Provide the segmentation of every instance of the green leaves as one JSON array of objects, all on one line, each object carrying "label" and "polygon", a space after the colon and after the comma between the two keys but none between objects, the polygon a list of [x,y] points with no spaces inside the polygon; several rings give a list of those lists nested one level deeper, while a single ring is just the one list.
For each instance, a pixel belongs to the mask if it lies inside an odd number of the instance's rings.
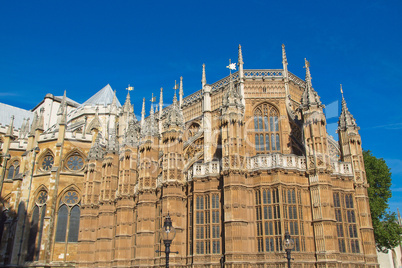
[{"label": "green leaves", "polygon": [[370,186],[368,189],[368,193],[374,234],[377,248],[379,251],[386,252],[390,249],[398,246],[401,241],[402,228],[398,223],[395,213],[389,213],[386,211],[389,207],[387,202],[392,195],[390,188],[392,183],[390,170],[382,158],[378,159],[369,151],[363,151],[364,162],[366,171],[367,180]]}]

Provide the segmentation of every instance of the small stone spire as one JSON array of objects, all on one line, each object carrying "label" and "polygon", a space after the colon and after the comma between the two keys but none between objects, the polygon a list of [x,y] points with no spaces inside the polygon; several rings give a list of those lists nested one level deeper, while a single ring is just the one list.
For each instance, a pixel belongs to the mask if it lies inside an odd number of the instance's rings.
[{"label": "small stone spire", "polygon": [[101,135],[101,133],[98,133],[95,140],[88,153],[88,159],[91,160],[95,160],[103,158],[105,152],[102,147],[100,143]]},{"label": "small stone spire", "polygon": [[402,221],[401,216],[399,210],[399,208],[397,208],[398,223],[400,225],[402,225]]},{"label": "small stone spire", "polygon": [[126,131],[124,139],[124,145],[134,147],[132,146],[136,146],[138,143],[139,126],[134,114],[130,115],[132,116],[129,120],[127,131]]},{"label": "small stone spire", "polygon": [[135,87],[133,87],[129,85],[128,84],[128,88],[126,88],[127,90],[127,94],[125,102],[123,106],[123,111],[127,113],[133,112],[133,104],[132,106],[130,98],[130,94],[129,92],[135,89],[133,88]]},{"label": "small stone spire", "polygon": [[163,104],[163,89],[161,86],[160,91],[160,95],[159,110],[159,120],[162,116]]},{"label": "small stone spire", "polygon": [[40,114],[39,117],[36,127],[35,131],[36,129],[40,130],[44,130],[44,112],[45,110],[43,106],[40,110]]},{"label": "small stone spire", "polygon": [[62,100],[59,107],[57,114],[58,115],[62,115],[64,112],[64,108],[66,101],[66,90],[65,90],[63,95]]},{"label": "small stone spire", "polygon": [[244,64],[243,59],[241,46],[239,43],[238,50],[238,64],[237,62],[239,69],[239,77],[241,82],[243,82],[244,78],[243,65]]},{"label": "small stone spire", "polygon": [[300,105],[303,110],[307,110],[311,107],[322,108],[324,107],[321,102],[319,97],[316,91],[313,89],[311,81],[312,80],[310,70],[310,66],[309,62],[305,59],[305,63],[306,75],[306,84],[304,92],[303,92]]},{"label": "small stone spire", "polygon": [[65,124],[66,122],[67,111],[66,96],[66,91],[65,89],[63,97],[61,102],[57,113],[58,117],[58,123],[61,124]]},{"label": "small stone spire", "polygon": [[82,138],[85,139],[86,129],[88,116],[84,116],[84,125],[82,131]]},{"label": "small stone spire", "polygon": [[143,102],[141,116],[141,128],[145,127],[144,126],[145,120],[145,98],[143,98]]},{"label": "small stone spire", "polygon": [[21,127],[20,126],[19,137],[21,139],[23,139],[25,135],[24,131],[26,128],[26,118],[23,118],[23,121]]},{"label": "small stone spire", "polygon": [[119,144],[116,133],[116,123],[115,121],[115,126],[110,130],[109,131],[110,135],[109,133],[108,151],[108,152],[113,153],[114,153],[118,152],[119,148]]},{"label": "small stone spire", "polygon": [[181,75],[180,79],[180,83],[179,94],[179,107],[181,110],[182,105],[183,93],[184,95],[183,88],[183,78]]},{"label": "small stone spire", "polygon": [[164,123],[164,127],[166,131],[171,126],[175,127],[176,126],[182,128],[184,128],[184,118],[181,110],[178,104],[176,92],[174,94],[172,107],[169,111],[167,116],[167,120]]},{"label": "small stone spire", "polygon": [[[36,130],[39,118],[37,112],[38,111],[35,111],[32,124],[31,123],[31,128],[29,134],[30,135],[34,135],[35,131]],[[43,108],[44,107],[40,108],[43,109]]]},{"label": "small stone spire", "polygon": [[14,118],[15,118],[13,114],[11,117],[11,120],[8,128],[6,134],[6,136],[8,136],[12,138],[14,137],[14,126],[13,128]]},{"label": "small stone spire", "polygon": [[287,70],[288,63],[285,49],[285,45],[283,43],[282,46],[282,57],[283,69],[287,76],[288,68]]},{"label": "small stone spire", "polygon": [[241,67],[239,66],[244,64],[243,59],[241,46],[239,43],[238,50],[238,66]]},{"label": "small stone spire", "polygon": [[338,125],[338,130],[345,130],[349,128],[356,129],[358,130],[359,129],[357,125],[355,120],[349,111],[347,107],[347,106],[343,93],[342,85],[340,85],[340,89],[342,96],[342,107],[341,114],[339,118]]},{"label": "small stone spire", "polygon": [[206,77],[205,66],[205,62],[202,66],[203,70],[202,68],[202,88],[204,88],[207,83]]}]

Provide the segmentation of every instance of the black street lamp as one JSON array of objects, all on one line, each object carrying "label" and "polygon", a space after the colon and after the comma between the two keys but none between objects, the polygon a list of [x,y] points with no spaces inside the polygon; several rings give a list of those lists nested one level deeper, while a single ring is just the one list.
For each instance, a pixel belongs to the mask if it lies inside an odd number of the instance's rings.
[{"label": "black street lamp", "polygon": [[289,232],[286,232],[285,235],[283,243],[283,246],[286,252],[286,256],[288,264],[288,268],[290,268],[290,262],[292,258],[291,257],[291,251],[293,250],[294,246],[294,241],[290,236]]},{"label": "black street lamp", "polygon": [[[178,254],[178,252],[171,252],[170,250],[170,246],[172,242],[173,239],[175,238],[176,232],[175,228],[172,226],[172,222],[169,213],[168,214],[165,219],[164,224],[161,230],[161,234],[165,247],[165,249],[164,254],[165,252],[166,258],[166,267],[168,268],[169,266],[169,255],[170,253],[174,253]],[[163,252],[158,250],[155,252]]]}]

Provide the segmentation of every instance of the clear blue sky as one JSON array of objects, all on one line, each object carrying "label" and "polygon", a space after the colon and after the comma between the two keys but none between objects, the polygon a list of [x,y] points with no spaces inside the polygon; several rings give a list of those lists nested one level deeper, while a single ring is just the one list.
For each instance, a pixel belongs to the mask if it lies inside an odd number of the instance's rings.
[{"label": "clear blue sky", "polygon": [[68,97],[81,103],[108,83],[117,91],[118,98],[124,103],[126,93],[125,89],[129,83],[135,87],[132,97],[136,113],[140,113],[142,97],[150,98],[152,92],[158,94],[160,86],[165,88],[165,103],[172,98],[174,81],[183,75],[185,95],[201,88],[201,64],[206,63],[208,83],[212,83],[227,75],[226,67],[229,58],[237,62],[237,45],[242,44],[245,68],[281,68],[281,44],[285,43],[289,65],[289,70],[304,79],[304,57],[310,60],[314,87],[327,107],[329,128],[332,133],[340,110],[339,84],[343,84],[347,105],[360,126],[364,149],[370,149],[375,156],[384,158],[392,169],[393,177],[393,196],[390,203],[392,212],[402,205],[402,161],[400,139],[402,132],[402,114],[399,107],[402,95],[402,18],[402,2],[393,0],[383,1],[266,1],[260,0],[238,1],[87,1],[2,1],[0,5],[0,102],[31,110],[48,93],[61,96],[66,89]]}]

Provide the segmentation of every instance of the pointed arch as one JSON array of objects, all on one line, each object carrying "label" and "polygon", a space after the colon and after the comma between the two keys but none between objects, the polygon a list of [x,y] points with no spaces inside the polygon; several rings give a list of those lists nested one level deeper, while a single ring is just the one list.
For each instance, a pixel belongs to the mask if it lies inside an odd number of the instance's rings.
[{"label": "pointed arch", "polygon": [[72,184],[67,187],[63,189],[60,193],[58,197],[56,230],[55,231],[55,243],[63,243],[78,242],[78,236],[80,220],[80,211],[81,193],[79,189],[76,185]]},{"label": "pointed arch", "polygon": [[69,171],[74,172],[78,172],[83,171],[83,170],[85,166],[85,160],[87,157],[80,149],[76,148],[74,148],[66,154],[63,160],[64,164],[63,169]]},{"label": "pointed arch", "polygon": [[46,148],[40,155],[38,158],[38,170],[42,171],[43,172],[50,172],[51,168],[53,167],[54,161],[54,153],[48,148]]},{"label": "pointed arch", "polygon": [[20,160],[18,157],[14,157],[10,159],[7,164],[7,172],[5,178],[9,179],[10,180],[15,179],[19,173],[20,164]]},{"label": "pointed arch", "polygon": [[279,119],[280,115],[279,110],[276,106],[272,104],[267,102],[263,102],[254,107],[253,111],[254,121],[254,129],[255,149],[257,154],[262,154],[266,153],[277,152],[281,150],[280,132]]}]

